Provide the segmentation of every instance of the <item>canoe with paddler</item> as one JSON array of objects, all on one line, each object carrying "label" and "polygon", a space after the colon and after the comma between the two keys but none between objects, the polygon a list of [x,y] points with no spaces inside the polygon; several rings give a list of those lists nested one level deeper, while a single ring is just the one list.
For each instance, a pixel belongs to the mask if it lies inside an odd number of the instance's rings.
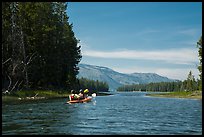
[{"label": "canoe with paddler", "polygon": [[73,103],[81,103],[90,102],[92,99],[92,97],[96,97],[96,95],[97,94],[93,93],[91,98],[91,96],[88,96],[89,90],[87,89],[83,90],[85,91],[81,90],[80,89],[80,93],[78,94],[73,93],[73,90],[71,91],[72,93],[73,94],[69,95],[69,101],[66,102],[70,104]]}]

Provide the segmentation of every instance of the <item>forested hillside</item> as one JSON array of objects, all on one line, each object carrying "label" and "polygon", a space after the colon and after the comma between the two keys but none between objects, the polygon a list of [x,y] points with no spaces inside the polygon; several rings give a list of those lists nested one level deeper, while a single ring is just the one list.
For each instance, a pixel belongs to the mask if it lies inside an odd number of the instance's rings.
[{"label": "forested hillside", "polygon": [[79,74],[76,76],[79,78],[86,78],[91,80],[95,80],[102,81],[107,83],[109,87],[109,90],[114,91],[119,87],[124,85],[139,84],[144,84],[154,82],[172,82],[177,80],[167,78],[154,73],[137,73],[127,74],[118,72],[106,67],[100,66],[91,65],[85,64],[80,63],[79,65],[80,71],[79,69]]}]

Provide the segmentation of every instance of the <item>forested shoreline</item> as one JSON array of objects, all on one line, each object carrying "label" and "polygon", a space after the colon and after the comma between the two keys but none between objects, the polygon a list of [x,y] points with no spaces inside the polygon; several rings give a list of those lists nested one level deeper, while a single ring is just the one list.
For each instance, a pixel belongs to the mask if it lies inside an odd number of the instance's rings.
[{"label": "forested shoreline", "polygon": [[109,87],[107,83],[105,82],[100,81],[96,80],[97,81],[93,80],[90,80],[86,78],[83,78],[83,77],[79,79],[80,88],[85,89],[88,87],[89,87],[89,90],[93,92],[96,91],[94,92],[98,91],[96,92],[100,91],[107,92],[109,89]]},{"label": "forested shoreline", "polygon": [[73,25],[68,22],[69,17],[68,17],[66,12],[68,4],[64,2],[2,2],[2,91],[14,92],[19,90],[40,89],[66,89],[68,90],[77,87],[77,80],[76,76],[79,69],[78,64],[82,57],[78,39],[76,38],[72,29]]}]

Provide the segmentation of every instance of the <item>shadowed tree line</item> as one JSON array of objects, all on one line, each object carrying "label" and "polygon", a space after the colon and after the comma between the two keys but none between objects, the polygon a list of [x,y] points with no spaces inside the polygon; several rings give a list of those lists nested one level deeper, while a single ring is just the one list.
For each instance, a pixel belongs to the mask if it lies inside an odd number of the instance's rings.
[{"label": "shadowed tree line", "polygon": [[109,89],[109,87],[107,83],[102,81],[94,80],[90,80],[86,78],[83,78],[83,77],[79,79],[80,88],[82,89],[86,89],[87,88],[92,92],[96,92],[100,91],[107,92]]}]

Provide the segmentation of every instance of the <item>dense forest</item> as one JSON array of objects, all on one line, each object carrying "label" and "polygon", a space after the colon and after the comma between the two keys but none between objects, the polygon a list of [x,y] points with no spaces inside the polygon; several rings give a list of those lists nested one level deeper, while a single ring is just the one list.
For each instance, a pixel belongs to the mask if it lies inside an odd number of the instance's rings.
[{"label": "dense forest", "polygon": [[78,64],[81,59],[81,52],[79,44],[78,46],[79,40],[75,36],[72,30],[73,25],[68,22],[69,17],[66,12],[68,4],[64,2],[2,2],[2,91],[8,90],[10,93],[18,90],[27,89],[71,89],[77,87],[77,80],[76,76],[79,69]]},{"label": "dense forest", "polygon": [[141,84],[125,85],[121,87],[118,88],[117,91],[155,91],[164,92],[181,91],[194,91],[198,90],[202,91],[202,35],[197,43],[198,53],[199,62],[198,69],[200,73],[199,75],[199,79],[195,80],[194,76],[191,71],[189,73],[186,80],[182,81],[168,82],[150,83],[146,84]]},{"label": "dense forest", "polygon": [[100,91],[107,92],[109,89],[109,87],[107,83],[105,82],[100,81],[96,80],[97,81],[87,79],[85,78],[80,78],[79,80],[80,88],[82,89],[86,89],[87,88],[92,92],[96,92]]}]

